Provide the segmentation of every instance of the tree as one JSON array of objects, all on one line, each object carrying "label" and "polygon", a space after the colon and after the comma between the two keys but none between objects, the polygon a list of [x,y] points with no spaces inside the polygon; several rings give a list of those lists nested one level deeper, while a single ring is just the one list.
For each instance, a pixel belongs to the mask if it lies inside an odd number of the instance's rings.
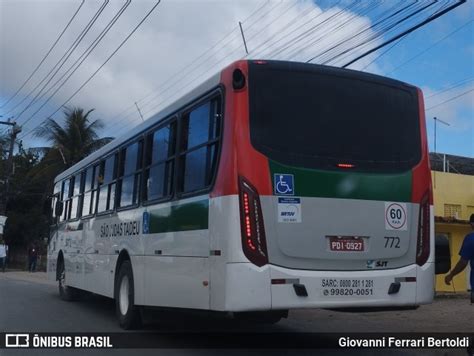
[{"label": "tree", "polygon": [[[91,120],[90,116],[93,110],[85,111],[79,108],[65,108],[64,113],[64,122],[62,126],[54,120],[50,118],[35,131],[35,135],[44,139],[50,143],[51,147],[38,147],[25,150],[21,144],[13,159],[15,168],[14,174],[12,175],[7,209],[8,220],[5,229],[5,239],[11,247],[12,256],[17,266],[21,266],[20,259],[25,258],[24,253],[27,246],[34,241],[41,242],[48,234],[50,205],[47,200],[52,191],[54,177],[112,140],[109,136],[100,138],[98,132],[103,126],[102,120]],[[0,144],[3,142],[0,136]]]},{"label": "tree", "polygon": [[44,156],[35,173],[35,175],[47,176],[51,178],[78,162],[90,154],[111,141],[112,137],[99,137],[98,132],[104,125],[100,119],[90,120],[90,114],[95,110],[92,109],[86,112],[81,108],[67,108],[63,111],[64,115],[64,125],[62,126],[52,118],[49,118],[39,127],[35,131],[35,136],[45,139],[53,146],[40,148],[43,152]]}]

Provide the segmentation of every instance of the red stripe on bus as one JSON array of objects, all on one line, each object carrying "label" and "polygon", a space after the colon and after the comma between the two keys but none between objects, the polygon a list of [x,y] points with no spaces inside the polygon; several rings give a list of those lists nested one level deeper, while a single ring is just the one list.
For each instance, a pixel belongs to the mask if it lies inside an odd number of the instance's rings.
[{"label": "red stripe on bus", "polygon": [[255,187],[260,195],[272,195],[272,188],[268,158],[257,151],[252,147],[250,140],[249,117],[249,98],[247,85],[242,89],[235,91],[232,86],[232,78],[234,69],[240,69],[246,77],[246,82],[252,79],[248,77],[248,66],[247,61],[238,61],[223,70],[221,74],[221,82],[225,88],[225,97],[224,128],[220,160],[216,182],[213,190],[210,194],[211,197],[215,197],[229,195],[238,194],[238,176],[243,176]]},{"label": "red stripe on bus", "polygon": [[420,163],[413,168],[412,181],[412,203],[420,203],[424,195],[429,191],[429,201],[431,206],[433,203],[433,196],[431,184],[431,176],[426,129],[426,124],[424,103],[423,94],[421,90],[417,88],[419,107],[419,116],[421,139],[422,157]]}]

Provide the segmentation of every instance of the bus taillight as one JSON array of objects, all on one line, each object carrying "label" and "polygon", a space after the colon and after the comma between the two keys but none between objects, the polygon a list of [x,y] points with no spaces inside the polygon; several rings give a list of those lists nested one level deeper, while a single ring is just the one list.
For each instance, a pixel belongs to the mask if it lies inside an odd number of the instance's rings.
[{"label": "bus taillight", "polygon": [[430,252],[430,194],[428,191],[423,197],[420,203],[419,220],[418,229],[417,246],[416,263],[421,266],[425,264],[429,256]]},{"label": "bus taillight", "polygon": [[244,179],[240,177],[239,181],[240,191],[240,203],[241,225],[242,244],[244,253],[251,262],[258,266],[262,266],[268,263],[265,232],[262,211],[258,192],[253,186]]}]

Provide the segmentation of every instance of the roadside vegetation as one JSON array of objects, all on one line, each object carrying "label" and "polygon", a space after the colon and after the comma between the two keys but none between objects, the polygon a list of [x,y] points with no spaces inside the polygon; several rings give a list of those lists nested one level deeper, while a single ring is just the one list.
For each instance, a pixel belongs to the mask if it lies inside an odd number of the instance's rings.
[{"label": "roadside vegetation", "polygon": [[[93,109],[87,111],[81,108],[66,108],[63,112],[63,119],[57,121],[49,118],[39,127],[34,132],[35,136],[45,141],[47,146],[25,149],[20,141],[13,157],[14,165],[14,172],[11,178],[6,209],[8,218],[4,233],[4,238],[10,248],[9,265],[13,267],[22,268],[26,266],[27,252],[30,246],[35,245],[39,248],[40,254],[44,257],[50,221],[49,217],[50,203],[49,197],[52,191],[54,177],[112,140],[112,137],[100,137],[100,131],[104,125],[101,119],[92,119]],[[6,148],[7,136],[1,136],[0,140],[3,150],[0,159],[0,176],[3,183],[6,172],[7,152]],[[40,265],[44,266],[44,258]],[[2,195],[5,190],[2,186]]]}]

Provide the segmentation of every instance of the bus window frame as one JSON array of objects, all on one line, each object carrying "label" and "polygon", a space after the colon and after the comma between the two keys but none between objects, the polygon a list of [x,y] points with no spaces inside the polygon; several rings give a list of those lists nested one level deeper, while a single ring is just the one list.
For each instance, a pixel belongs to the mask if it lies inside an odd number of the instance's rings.
[{"label": "bus window frame", "polygon": [[[219,167],[221,155],[223,134],[225,123],[225,91],[222,85],[219,86],[181,110],[180,111],[178,123],[178,134],[176,142],[177,153],[176,151],[175,176],[174,183],[175,189],[174,200],[178,200],[205,194],[211,192],[214,187]],[[192,111],[207,101],[211,101],[214,99],[218,99],[218,106],[220,117],[220,127],[219,134],[214,139],[206,141],[189,149],[181,151],[183,123],[183,118]],[[217,155],[215,171],[209,184],[204,188],[187,192],[180,191],[180,186],[182,178],[180,174],[181,172],[181,158],[189,153],[189,152],[196,151],[203,147],[215,145],[217,146]],[[206,166],[209,164],[206,161]]]},{"label": "bus window frame", "polygon": [[[179,110],[178,112],[166,118],[158,123],[150,129],[145,132],[144,137],[144,144],[142,164],[142,181],[141,200],[142,206],[147,206],[174,200],[176,189],[175,184],[176,166],[177,150],[177,146],[179,131]],[[173,122],[176,123],[176,136],[174,144],[174,154],[159,162],[151,165],[146,165],[147,145],[147,138],[163,128],[169,125],[173,124]],[[172,182],[173,186],[169,195],[154,199],[147,200],[144,195],[145,191],[144,187],[145,187],[147,183],[145,177],[145,171],[153,166],[155,166],[163,163],[167,165],[167,162],[173,162],[172,177]]]},{"label": "bus window frame", "polygon": [[[74,186],[75,188],[76,182],[76,178],[79,174],[80,178],[79,185],[79,193],[78,195],[74,195],[74,188],[73,190],[72,194],[73,194],[70,199],[71,203],[71,207],[69,213],[69,218],[66,220],[69,222],[73,222],[77,221],[81,219],[82,211],[82,203],[84,192],[84,179],[85,171],[84,169],[71,176],[74,180]],[[72,201],[75,199],[73,198],[77,198],[76,216],[75,218],[71,218],[72,208]],[[79,213],[79,207],[81,208]]]},{"label": "bus window frame", "polygon": [[[144,169],[144,161],[145,157],[144,155],[146,140],[145,136],[141,134],[126,142],[118,148],[117,176],[115,180],[116,182],[116,186],[115,207],[114,211],[118,212],[133,209],[140,207],[142,200],[143,183]],[[124,175],[120,176],[120,172],[123,156],[123,150],[125,150],[132,145],[136,143],[140,144],[140,141],[142,146],[141,149],[141,165],[136,168],[134,172],[126,176]],[[131,176],[135,177],[138,173],[140,176],[139,181],[139,185],[137,195],[137,202],[133,204],[122,207],[119,207],[118,204],[120,200],[121,192],[121,186],[123,179]],[[119,181],[120,183],[120,190],[119,187]],[[137,157],[140,155],[138,153]]]},{"label": "bus window frame", "polygon": [[[100,172],[99,175],[103,174],[102,180],[105,178],[105,165],[107,160],[115,155],[113,169],[112,178],[110,182],[103,182],[97,186],[96,202],[95,215],[97,216],[101,216],[110,214],[116,211],[117,207],[117,178],[118,162],[120,146],[101,159],[98,164]],[[106,193],[107,195],[106,208],[109,203],[110,197],[110,186],[115,184],[114,190],[114,202],[113,200],[114,207],[111,209],[107,209],[98,213],[99,201],[99,191],[102,186],[107,186]]]}]

